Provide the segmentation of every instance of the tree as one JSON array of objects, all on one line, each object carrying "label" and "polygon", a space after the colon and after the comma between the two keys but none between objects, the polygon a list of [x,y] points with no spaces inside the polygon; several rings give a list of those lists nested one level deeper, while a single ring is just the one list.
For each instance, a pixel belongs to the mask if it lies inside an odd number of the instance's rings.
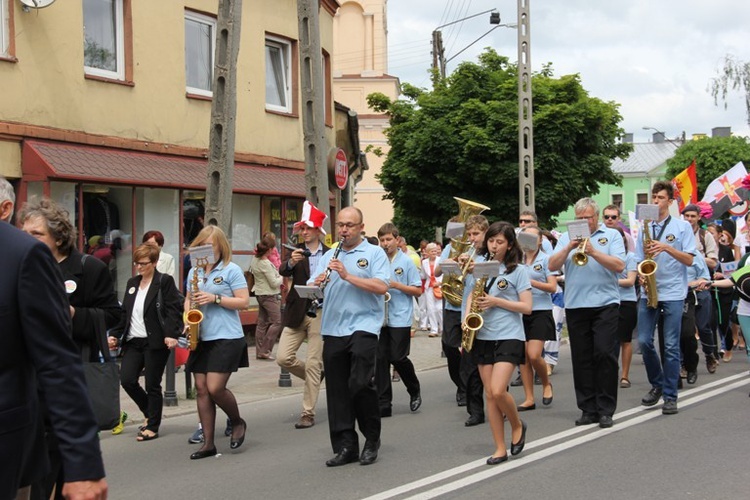
[{"label": "tree", "polygon": [[[506,58],[487,48],[476,63],[464,62],[447,79],[435,79],[432,92],[405,84],[402,89],[405,99],[392,102],[384,94],[370,94],[367,102],[373,110],[390,113],[390,128],[385,132],[391,148],[378,178],[386,191],[385,199],[394,200],[395,222],[408,239],[430,238],[436,226],[442,227],[457,211],[454,195],[491,206],[486,214],[490,219],[515,221],[518,214],[518,135],[517,70]],[[624,132],[618,125],[621,120],[617,104],[590,97],[583,88],[577,74],[553,79],[551,67],[545,67],[545,72],[532,76],[533,91],[536,209],[541,223],[546,225],[578,199],[599,192],[599,184],[620,184],[620,178],[609,166],[614,158],[627,156],[632,146],[616,141]]]},{"label": "tree", "polygon": [[747,122],[750,126],[750,62],[744,62],[736,59],[731,55],[727,54],[725,58],[723,69],[717,71],[718,76],[710,80],[710,91],[714,99],[715,104],[718,105],[719,98],[723,101],[725,110],[727,107],[727,97],[729,90],[737,90],[745,92],[745,98]]},{"label": "tree", "polygon": [[696,163],[696,173],[698,184],[698,194],[701,199],[708,185],[735,165],[741,161],[746,165],[750,165],[750,143],[746,137],[713,137],[689,141],[677,149],[674,156],[667,161],[667,179],[672,179],[691,164],[694,159]]}]

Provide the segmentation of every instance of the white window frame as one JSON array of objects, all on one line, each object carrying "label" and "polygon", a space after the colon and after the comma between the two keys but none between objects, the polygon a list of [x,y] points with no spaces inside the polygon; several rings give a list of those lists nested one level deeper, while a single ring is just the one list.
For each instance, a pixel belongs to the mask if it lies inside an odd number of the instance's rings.
[{"label": "white window frame", "polygon": [[[292,99],[292,59],[292,43],[282,38],[267,36],[265,41],[264,50],[264,61],[267,61],[267,47],[271,46],[276,48],[281,49],[281,55],[283,63],[282,71],[286,88],[285,96],[286,100],[286,105],[282,106],[268,102],[268,97],[267,92],[265,98],[265,105],[267,110],[290,114],[293,112]],[[266,67],[266,76],[273,69]]]},{"label": "white window frame", "polygon": [[[124,26],[124,0],[114,0],[115,4],[115,42],[117,54],[116,57],[116,71],[111,71],[85,65],[85,56],[84,59],[84,72],[88,75],[95,76],[117,80],[125,80],[125,55]],[[84,30],[84,38],[85,36],[85,28]]]},{"label": "white window frame", "polygon": [[10,44],[9,42],[10,32],[9,11],[8,2],[13,0],[0,0],[0,57],[9,57]]},{"label": "white window frame", "polygon": [[[200,23],[209,26],[211,30],[210,43],[209,65],[211,77],[211,81],[210,85],[213,85],[216,41],[217,26],[217,22],[215,18],[190,11],[185,11],[185,20],[188,20]],[[186,91],[190,94],[199,95],[209,97],[213,97],[213,93],[212,89],[204,89],[187,85],[187,66],[188,62],[187,58],[187,54],[185,54],[186,60],[185,62],[186,66],[185,72],[186,84]]]}]

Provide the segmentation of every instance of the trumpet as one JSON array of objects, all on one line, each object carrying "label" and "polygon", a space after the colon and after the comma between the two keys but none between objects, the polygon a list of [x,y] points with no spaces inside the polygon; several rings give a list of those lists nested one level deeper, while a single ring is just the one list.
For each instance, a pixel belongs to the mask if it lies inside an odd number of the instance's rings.
[{"label": "trumpet", "polygon": [[583,266],[587,265],[588,261],[588,257],[585,252],[585,248],[590,238],[584,238],[579,245],[571,260],[575,265],[579,266]]},{"label": "trumpet", "polygon": [[[311,303],[306,315],[313,318],[317,316],[317,309],[322,307],[323,299],[314,299]],[[330,275],[332,271],[330,268],[327,268],[325,272],[324,279],[320,287],[320,291],[323,292],[327,285],[330,280]],[[338,245],[335,249],[331,260],[337,259],[339,255],[343,245],[345,238],[342,237],[339,241]]]}]

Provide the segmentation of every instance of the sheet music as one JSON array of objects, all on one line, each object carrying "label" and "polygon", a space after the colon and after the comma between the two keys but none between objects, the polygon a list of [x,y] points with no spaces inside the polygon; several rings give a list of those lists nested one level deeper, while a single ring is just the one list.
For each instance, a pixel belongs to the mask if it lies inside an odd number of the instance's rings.
[{"label": "sheet music", "polygon": [[296,290],[299,296],[302,298],[314,300],[315,299],[323,299],[323,292],[319,287],[315,286],[298,285],[294,285],[294,290]]},{"label": "sheet music", "polygon": [[587,220],[578,220],[568,223],[567,226],[570,241],[581,240],[586,238],[590,238],[591,234],[590,228]]},{"label": "sheet music", "polygon": [[446,260],[440,263],[440,267],[444,275],[445,274],[460,274],[461,270],[458,262],[451,260]]},{"label": "sheet music", "polygon": [[493,278],[498,276],[500,271],[500,262],[493,260],[492,261],[478,262],[474,264],[473,275],[476,277],[482,277]]},{"label": "sheet music", "polygon": [[649,204],[636,204],[636,218],[639,220],[644,220],[659,221],[659,208],[657,205]]}]

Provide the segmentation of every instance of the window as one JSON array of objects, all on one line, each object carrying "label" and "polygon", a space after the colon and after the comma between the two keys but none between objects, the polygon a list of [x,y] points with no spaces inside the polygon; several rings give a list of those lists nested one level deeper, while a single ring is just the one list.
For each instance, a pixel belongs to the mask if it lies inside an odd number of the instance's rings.
[{"label": "window", "polygon": [[265,45],[266,61],[266,109],[286,113],[292,113],[291,94],[291,43],[277,38],[268,38]]},{"label": "window", "polygon": [[623,209],[622,202],[623,204],[623,195],[621,194],[611,194],[611,204],[617,206],[619,209],[621,213]]},{"label": "window", "polygon": [[649,202],[649,197],[648,193],[637,193],[636,196],[636,203],[639,204],[648,204]]},{"label": "window", "polygon": [[9,2],[12,0],[0,0],[0,57],[8,57],[12,55],[10,52],[10,23]]},{"label": "window", "polygon": [[124,9],[123,4],[124,0],[83,0],[84,40],[84,69],[86,74],[112,79],[125,80],[125,42],[123,18]]},{"label": "window", "polygon": [[211,97],[212,91],[215,45],[216,20],[207,16],[191,12],[185,12],[185,58],[186,86],[188,94],[193,94]]}]

